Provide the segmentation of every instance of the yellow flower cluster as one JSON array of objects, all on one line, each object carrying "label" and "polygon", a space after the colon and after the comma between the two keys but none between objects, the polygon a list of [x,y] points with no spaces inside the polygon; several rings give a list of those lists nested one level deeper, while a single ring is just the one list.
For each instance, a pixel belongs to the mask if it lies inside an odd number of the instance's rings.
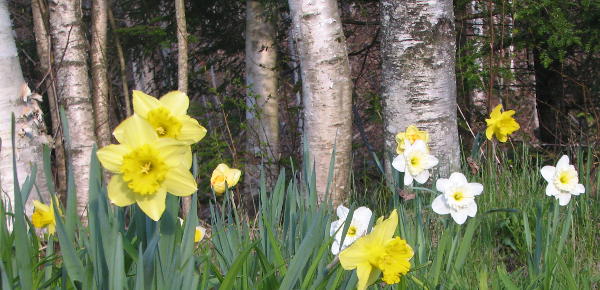
[{"label": "yellow flower cluster", "polygon": [[136,203],[145,214],[155,221],[159,220],[165,209],[165,203],[167,192],[177,196],[188,196],[197,191],[196,181],[189,170],[192,163],[192,154],[190,145],[199,141],[206,135],[206,129],[195,120],[186,114],[190,103],[187,95],[178,91],[171,92],[158,99],[138,91],[133,91],[133,97],[134,115],[126,119],[114,130],[113,135],[119,143],[106,146],[97,151],[97,155],[103,167],[114,174],[108,185],[108,196],[112,203],[122,207]]}]

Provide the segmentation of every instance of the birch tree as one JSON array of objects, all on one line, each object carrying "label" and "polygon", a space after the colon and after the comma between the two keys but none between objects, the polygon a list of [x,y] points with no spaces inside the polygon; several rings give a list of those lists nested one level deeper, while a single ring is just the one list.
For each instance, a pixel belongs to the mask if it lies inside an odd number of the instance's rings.
[{"label": "birch tree", "polygon": [[57,95],[61,104],[66,110],[66,116],[69,126],[70,142],[66,142],[65,146],[67,153],[68,164],[73,167],[74,179],[77,190],[77,199],[78,213],[82,215],[87,204],[88,195],[89,164],[91,156],[91,151],[95,143],[95,135],[94,116],[90,91],[87,61],[88,55],[86,50],[88,45],[83,36],[80,1],[49,1],[49,8],[50,30],[55,58]]},{"label": "birch tree", "polygon": [[349,185],[348,181],[351,164],[352,124],[352,87],[346,42],[342,27],[337,1],[333,0],[288,0],[296,33],[297,47],[301,66],[302,90],[304,106],[304,139],[307,143],[311,154],[310,159],[304,161],[313,164],[316,171],[316,185],[320,200],[324,198],[326,189],[330,162],[334,145],[336,150],[334,169],[334,176],[331,186],[331,195],[334,204],[342,203]]},{"label": "birch tree", "polygon": [[[187,94],[188,86],[188,53],[187,28],[185,14],[185,4],[183,0],[175,0],[176,20],[177,25],[178,53],[178,90]],[[183,210],[184,216],[186,216],[191,206],[191,196],[187,196],[182,199]]]},{"label": "birch tree", "polygon": [[453,4],[451,0],[435,0],[426,2],[415,0],[398,1],[394,0],[381,0],[381,7],[383,87],[385,139],[385,165],[387,176],[391,177],[391,158],[395,153],[395,135],[413,123],[421,129],[426,129],[430,134],[430,150],[440,161],[439,172],[443,177],[453,170],[459,170],[460,166],[456,111],[455,54],[455,42]]},{"label": "birch tree", "polygon": [[109,119],[109,106],[108,102],[109,96],[109,87],[107,71],[107,62],[106,58],[107,38],[108,9],[106,0],[92,0],[92,19],[91,52],[92,91],[93,104],[96,128],[96,135],[100,146],[105,146],[111,143],[111,133]]},{"label": "birch tree", "polygon": [[[6,0],[0,0],[0,76],[0,110],[3,114],[0,114],[0,183],[1,191],[0,196],[4,201],[8,197],[10,204],[14,204],[14,185],[12,156],[14,150],[16,154],[16,172],[21,184],[27,176],[32,174],[33,166],[37,164],[37,171],[36,184],[40,194],[45,200],[49,201],[49,196],[41,162],[42,158],[42,146],[49,143],[49,139],[45,132],[42,111],[37,103],[41,98],[38,94],[32,94],[24,81],[19,61]],[[11,136],[11,113],[15,114],[16,121],[15,128],[15,148],[12,147]],[[32,212],[32,204],[28,202],[25,209],[28,214]],[[31,195],[38,199],[37,192]]]},{"label": "birch tree", "polygon": [[247,92],[246,101],[247,105],[246,118],[248,126],[247,131],[247,148],[248,156],[244,178],[246,192],[254,192],[258,187],[260,176],[260,164],[263,163],[268,185],[272,183],[278,173],[277,162],[279,155],[279,100],[277,94],[278,83],[276,67],[277,57],[277,50],[275,44],[275,29],[273,23],[268,17],[265,8],[261,2],[256,0],[248,0],[246,14],[246,37],[245,42],[246,78]]},{"label": "birch tree", "polygon": [[59,195],[65,196],[67,185],[65,151],[58,107],[58,102],[56,94],[56,89],[54,85],[54,75],[52,69],[51,41],[48,29],[48,10],[46,1],[40,0],[32,0],[31,5],[34,35],[35,35],[36,49],[39,61],[39,70],[45,86],[52,126],[50,131],[53,138],[53,149],[54,153],[53,172],[55,176],[54,180],[56,186],[56,190]]}]

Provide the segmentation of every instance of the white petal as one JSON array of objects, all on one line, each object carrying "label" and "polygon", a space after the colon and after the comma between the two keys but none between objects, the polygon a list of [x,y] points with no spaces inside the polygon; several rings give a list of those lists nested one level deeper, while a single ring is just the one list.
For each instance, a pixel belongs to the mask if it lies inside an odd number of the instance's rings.
[{"label": "white petal", "polygon": [[406,165],[404,156],[401,154],[394,158],[392,165],[394,168],[400,172],[405,172],[406,168]]},{"label": "white petal", "polygon": [[429,179],[430,175],[428,170],[423,170],[421,173],[417,174],[414,178],[418,183],[422,184],[426,182]]},{"label": "white petal", "polygon": [[470,183],[469,182],[468,187],[470,191],[471,192],[468,192],[474,196],[480,195],[483,191],[483,185],[479,183]]},{"label": "white petal", "polygon": [[585,193],[585,188],[583,184],[577,184],[573,193],[571,194],[576,195],[578,195],[582,193]]},{"label": "white petal", "polygon": [[426,144],[422,141],[424,140],[417,140],[412,144],[412,148],[415,150],[423,151],[427,151],[427,149]]},{"label": "white petal", "polygon": [[563,155],[559,160],[557,163],[556,168],[559,169],[567,167],[569,167],[569,157],[567,155]]},{"label": "white petal", "polygon": [[548,182],[552,182],[556,171],[556,168],[552,166],[545,166],[540,169],[540,172],[544,179]]},{"label": "white petal", "polygon": [[436,213],[442,215],[448,214],[450,213],[450,209],[447,205],[443,197],[443,195],[440,195],[436,197],[432,203],[432,210]]},{"label": "white petal", "polygon": [[468,182],[466,178],[462,173],[458,172],[454,172],[450,175],[449,179],[450,183],[454,184],[455,185],[460,185],[467,184]]},{"label": "white petal", "polygon": [[333,255],[338,255],[339,251],[339,242],[336,240],[334,240],[331,247],[331,251]]},{"label": "white petal", "polygon": [[439,163],[439,161],[435,156],[431,155],[427,155],[427,156],[425,160],[425,168],[429,169],[434,167],[435,166]]},{"label": "white petal", "polygon": [[564,206],[568,204],[570,202],[571,196],[570,194],[559,194],[561,195],[557,195],[558,201],[559,199],[559,204],[560,206]]},{"label": "white petal", "polygon": [[450,184],[449,179],[441,178],[439,178],[436,182],[436,189],[441,192],[445,192],[445,191],[449,184]]},{"label": "white petal", "polygon": [[407,170],[404,175],[404,185],[412,185],[413,179],[413,177]]},{"label": "white petal", "polygon": [[372,215],[372,211],[369,208],[365,207],[360,207],[354,211],[353,216],[352,223],[354,224],[355,222],[360,225],[365,224],[369,224]]},{"label": "white petal", "polygon": [[462,211],[457,211],[459,212],[451,212],[451,215],[453,219],[454,219],[457,224],[461,225],[465,222],[467,218],[467,214],[466,213]]},{"label": "white petal", "polygon": [[554,196],[560,193],[560,191],[555,187],[553,183],[549,183],[546,188],[546,195],[549,196]]},{"label": "white petal", "polygon": [[475,217],[478,209],[477,205],[474,201],[468,208],[463,211],[467,214],[467,215],[471,217]]},{"label": "white petal", "polygon": [[342,205],[339,205],[337,208],[336,212],[339,219],[341,219],[345,220],[349,212],[349,209]]},{"label": "white petal", "polygon": [[333,236],[337,231],[340,226],[339,225],[339,220],[337,221],[335,221],[331,223],[330,228],[330,236]]}]

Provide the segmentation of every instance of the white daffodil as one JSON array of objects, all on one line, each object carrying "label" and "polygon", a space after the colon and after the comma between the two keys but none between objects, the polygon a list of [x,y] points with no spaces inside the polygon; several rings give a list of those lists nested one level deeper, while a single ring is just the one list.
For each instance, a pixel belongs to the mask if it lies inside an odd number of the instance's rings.
[{"label": "white daffodil", "polygon": [[579,195],[585,192],[585,187],[581,184],[579,184],[578,174],[574,166],[569,163],[569,156],[563,155],[559,160],[556,166],[544,166],[540,171],[543,177],[548,183],[546,190],[546,196],[553,196],[558,199],[561,206],[567,205],[570,201],[572,195]]},{"label": "white daffodil", "polygon": [[436,189],[443,193],[434,199],[432,206],[433,211],[441,215],[450,214],[457,224],[463,224],[466,220],[468,216],[475,217],[477,210],[477,205],[474,198],[482,193],[483,189],[483,185],[478,183],[469,183],[466,178],[462,173],[455,172],[450,175],[449,179],[439,178],[436,183]]},{"label": "white daffodil", "polygon": [[404,185],[411,185],[414,180],[421,184],[425,183],[428,179],[430,175],[429,170],[430,169],[438,164],[438,159],[429,153],[426,144],[421,140],[416,140],[412,145],[405,139],[405,148],[404,152],[396,157],[393,161],[392,166],[397,170],[404,173]]},{"label": "white daffodil", "polygon": [[331,248],[332,254],[337,255],[342,250],[349,246],[359,238],[363,236],[367,233],[368,226],[373,212],[367,207],[360,207],[355,210],[352,216],[352,219],[349,226],[341,248],[340,250],[340,244],[342,241],[342,236],[345,222],[349,213],[349,209],[340,204],[336,211],[339,219],[331,223],[330,232],[330,236],[336,235]]}]

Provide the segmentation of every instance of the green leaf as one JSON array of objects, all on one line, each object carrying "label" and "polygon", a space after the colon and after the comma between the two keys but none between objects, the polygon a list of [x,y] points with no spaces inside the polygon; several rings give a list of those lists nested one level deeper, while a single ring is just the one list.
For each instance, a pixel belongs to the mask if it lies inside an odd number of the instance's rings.
[{"label": "green leaf", "polygon": [[472,219],[467,226],[465,233],[461,241],[459,249],[457,255],[454,267],[457,272],[462,268],[466,259],[470,249],[473,236],[476,229],[479,224],[479,219]]},{"label": "green leaf", "polygon": [[238,274],[243,267],[246,262],[247,257],[255,246],[256,242],[246,246],[241,252],[235,260],[225,276],[224,279],[219,288],[221,290],[233,289],[235,283],[237,279]]}]

